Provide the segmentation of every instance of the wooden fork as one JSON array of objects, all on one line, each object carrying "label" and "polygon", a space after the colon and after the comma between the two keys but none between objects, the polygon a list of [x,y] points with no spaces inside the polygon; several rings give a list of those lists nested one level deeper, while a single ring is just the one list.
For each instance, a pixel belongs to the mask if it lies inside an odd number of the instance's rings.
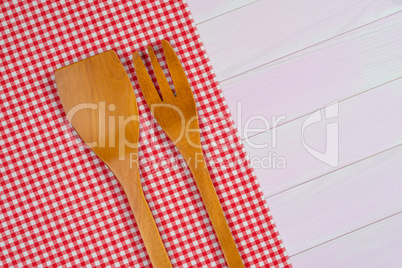
[{"label": "wooden fork", "polygon": [[138,52],[133,53],[133,58],[135,69],[140,86],[146,101],[157,121],[167,135],[174,143],[183,156],[189,167],[195,180],[215,231],[227,263],[230,268],[244,267],[243,263],[230,230],[208,171],[201,146],[199,124],[196,106],[190,86],[184,71],[178,58],[173,49],[167,41],[163,39],[162,44],[168,66],[174,85],[176,92],[176,96],[172,91],[160,66],[151,45],[147,47],[155,74],[158,82],[162,97],[161,99],[144,65]]}]

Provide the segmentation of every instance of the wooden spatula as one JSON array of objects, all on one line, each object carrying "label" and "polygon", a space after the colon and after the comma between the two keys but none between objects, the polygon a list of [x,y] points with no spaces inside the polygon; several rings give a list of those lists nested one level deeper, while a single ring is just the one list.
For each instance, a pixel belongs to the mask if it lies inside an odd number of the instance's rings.
[{"label": "wooden spatula", "polygon": [[138,155],[139,125],[137,104],[131,83],[123,67],[114,51],[108,51],[60,69],[55,72],[56,83],[62,104],[68,119],[76,131],[87,145],[99,156],[112,171],[121,184],[126,194],[153,266],[159,268],[172,267],[150,210],[143,193],[140,181],[138,165]]}]

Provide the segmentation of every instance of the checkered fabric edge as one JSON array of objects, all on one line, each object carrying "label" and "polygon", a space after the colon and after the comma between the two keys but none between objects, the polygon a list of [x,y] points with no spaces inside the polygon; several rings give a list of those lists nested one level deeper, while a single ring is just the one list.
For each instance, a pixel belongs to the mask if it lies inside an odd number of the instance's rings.
[{"label": "checkered fabric edge", "polygon": [[217,239],[191,174],[177,150],[154,120],[139,88],[133,67],[131,53],[137,49],[146,61],[147,68],[152,69],[144,48],[150,44],[156,48],[162,67],[167,71],[158,41],[165,39],[171,43],[182,62],[194,92],[199,114],[203,149],[208,159],[209,171],[236,242],[246,267],[292,267],[254,173],[250,167],[241,141],[237,134],[222,92],[186,3],[182,1],[115,1],[3,1],[0,5],[0,69],[2,73],[0,115],[1,150],[0,211],[0,266],[8,267],[152,267],[123,190],[111,172],[95,154],[83,144],[68,122],[60,101],[54,79],[54,70],[110,49],[116,51],[132,82],[141,118],[140,163],[142,186],[170,258],[174,267],[227,267]]}]

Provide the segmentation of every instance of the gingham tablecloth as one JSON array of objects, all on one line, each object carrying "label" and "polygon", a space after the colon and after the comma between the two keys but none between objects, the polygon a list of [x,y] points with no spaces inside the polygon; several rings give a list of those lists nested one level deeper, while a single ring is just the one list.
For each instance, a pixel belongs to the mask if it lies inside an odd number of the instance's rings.
[{"label": "gingham tablecloth", "polygon": [[0,8],[1,56],[1,122],[0,239],[0,267],[152,267],[123,190],[111,172],[81,141],[68,122],[57,92],[54,75],[56,69],[112,48],[117,52],[133,84],[141,116],[140,163],[142,185],[170,258],[174,267],[227,267],[223,255],[192,176],[177,150],[156,123],[139,89],[132,63],[132,51],[139,50],[144,57],[146,45],[157,46],[160,40],[167,39],[177,52],[185,68],[194,91],[201,123],[203,148],[209,160],[209,170],[231,229],[246,267],[291,267],[288,258],[253,170],[249,167],[244,149],[237,134],[223,95],[193,21],[187,4],[182,1],[118,1],[105,2],[40,1],[2,1]]}]

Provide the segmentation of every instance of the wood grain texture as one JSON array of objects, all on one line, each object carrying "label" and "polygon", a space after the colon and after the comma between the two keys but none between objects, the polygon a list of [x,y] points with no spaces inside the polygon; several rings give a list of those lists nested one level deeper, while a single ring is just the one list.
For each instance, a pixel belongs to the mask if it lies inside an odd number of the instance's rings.
[{"label": "wood grain texture", "polygon": [[201,0],[203,1],[197,0],[186,0],[189,6],[193,17],[196,24],[199,24],[216,17],[240,8],[255,2],[259,0]]},{"label": "wood grain texture", "polygon": [[[199,8],[201,16],[193,15],[196,21],[203,16],[198,28],[237,126],[244,130],[247,119],[257,115],[265,117],[272,123],[272,116],[287,116],[280,121],[276,132],[264,132],[244,141],[251,158],[269,158],[269,152],[286,159],[286,169],[264,168],[257,164],[255,169],[278,227],[295,267],[400,267],[402,250],[401,215],[389,216],[401,208],[401,171],[397,164],[401,158],[402,129],[400,124],[402,84],[402,57],[401,48],[402,2],[393,0],[379,1],[259,1],[229,11],[227,1],[216,1],[208,11],[202,10],[209,1],[188,0],[191,12],[196,13],[195,3]],[[314,111],[339,99],[339,117],[326,121],[330,123],[337,122],[339,127],[339,165],[333,168],[310,155],[303,146],[301,132],[303,123]],[[324,121],[308,127],[305,133],[306,143],[322,152],[325,148],[326,126]],[[260,120],[254,120],[251,125],[260,129],[259,133],[268,127]],[[269,143],[269,147],[264,149],[252,148],[248,141],[258,144]],[[242,106],[242,117],[238,116],[238,100]],[[273,148],[273,139],[278,144]]]},{"label": "wood grain texture", "polygon": [[197,110],[193,94],[185,73],[176,54],[168,41],[162,40],[163,49],[170,74],[175,88],[176,94],[174,95],[154,53],[152,46],[148,46],[148,52],[151,58],[151,62],[161,91],[161,97],[158,93],[138,52],[133,53],[133,59],[136,73],[141,90],[148,105],[153,115],[158,123],[180,152],[188,165],[193,176],[214,229],[227,264],[231,268],[240,268],[244,267],[242,259],[236,245],[209,173],[201,145],[199,124]]},{"label": "wood grain texture", "polygon": [[[255,171],[266,196],[270,196],[347,165],[402,143],[402,127],[399,116],[402,112],[402,78],[393,82],[343,101],[339,103],[339,116],[333,121],[338,123],[339,133],[339,163],[337,167],[333,167],[312,156],[302,144],[302,125],[309,116],[305,116],[277,127],[275,131],[262,133],[244,141],[246,148],[251,160],[265,158],[275,154],[276,159],[285,158],[286,167],[276,166],[254,166]],[[326,134],[326,119],[322,122],[315,124],[306,128],[304,137],[307,145],[321,151],[325,150]],[[257,144],[263,144],[268,142],[270,147],[262,149],[253,148]],[[272,146],[273,135],[276,135],[276,147]]]},{"label": "wood grain texture", "polygon": [[129,77],[119,59],[114,51],[107,51],[60,69],[56,70],[55,77],[60,98],[68,119],[76,131],[84,141],[110,169],[119,181],[126,195],[149,256],[153,267],[164,268],[172,267],[152,214],[149,208],[143,192],[139,176],[138,157],[139,124],[137,104]]},{"label": "wood grain texture", "polygon": [[224,80],[257,67],[284,56],[295,52],[384,17],[402,10],[402,2],[389,0],[352,1],[348,0],[332,1],[315,0],[311,1],[270,1],[259,1],[214,19],[198,25],[198,29],[219,80]]},{"label": "wood grain texture", "polygon": [[381,219],[402,211],[402,181],[401,177],[402,169],[400,162],[402,158],[402,145],[394,148],[337,171],[331,173],[267,199],[267,201],[289,254],[293,255],[364,226]]},{"label": "wood grain texture", "polygon": [[327,243],[292,257],[291,258],[294,267],[303,268],[319,267],[334,268],[344,267],[363,268],[376,268],[380,267],[395,268],[401,267],[402,245],[402,212],[396,215],[388,218]]},{"label": "wood grain texture", "polygon": [[[402,51],[400,47],[402,40],[402,32],[400,28],[402,21],[402,13],[400,13],[334,39],[283,59],[221,83],[226,99],[238,128],[241,123],[243,127],[248,119],[258,114],[265,117],[271,122],[272,116],[286,116],[280,124],[306,114],[323,107],[333,101],[343,99],[393,80],[402,76]],[[241,119],[238,115],[241,101]]]}]

